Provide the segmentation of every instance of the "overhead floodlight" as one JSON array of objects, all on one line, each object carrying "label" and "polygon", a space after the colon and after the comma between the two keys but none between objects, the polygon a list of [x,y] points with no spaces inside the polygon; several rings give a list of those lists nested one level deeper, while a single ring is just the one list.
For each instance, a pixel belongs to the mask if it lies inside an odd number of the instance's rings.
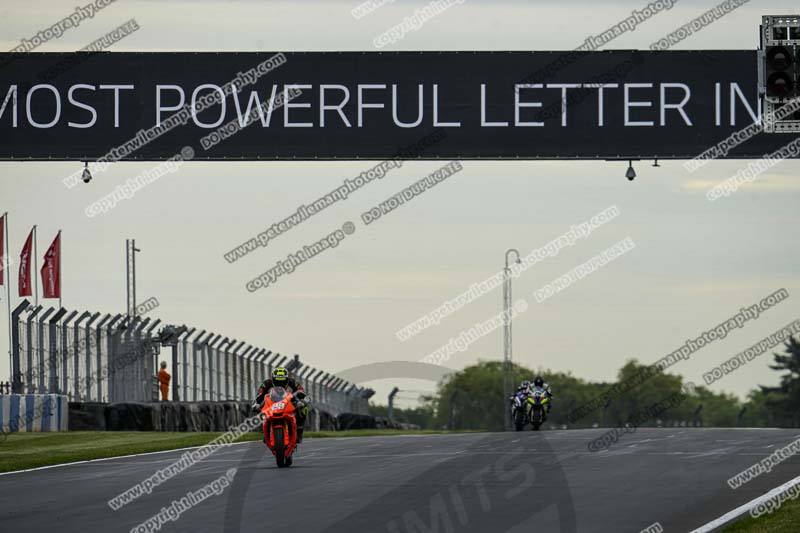
[{"label": "overhead floodlight", "polygon": [[626,172],[626,177],[629,181],[633,181],[636,176],[636,173],[632,165],[632,161],[629,160],[629,166]]},{"label": "overhead floodlight", "polygon": [[91,181],[92,177],[90,170],[88,168],[88,162],[85,162],[85,166],[82,173],[82,179],[84,183],[88,183]]}]

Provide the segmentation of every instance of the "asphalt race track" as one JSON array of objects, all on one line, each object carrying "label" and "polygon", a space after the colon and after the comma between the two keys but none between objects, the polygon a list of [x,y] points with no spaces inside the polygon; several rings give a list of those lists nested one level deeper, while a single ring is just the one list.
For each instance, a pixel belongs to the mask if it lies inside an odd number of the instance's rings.
[{"label": "asphalt race track", "polygon": [[0,532],[103,532],[130,531],[174,501],[224,475],[231,468],[237,469],[232,485],[152,531],[258,531],[293,528],[306,533],[322,531],[443,532],[453,531],[634,532],[659,522],[667,533],[693,530],[800,474],[800,459],[794,456],[735,491],[725,481],[800,436],[797,430],[677,429],[642,429],[624,436],[607,451],[589,452],[586,443],[605,432],[600,430],[320,439],[306,439],[291,468],[279,470],[260,442],[234,445],[221,450],[116,511],[109,508],[108,500],[175,461],[183,452],[178,451],[78,464],[0,476]]}]

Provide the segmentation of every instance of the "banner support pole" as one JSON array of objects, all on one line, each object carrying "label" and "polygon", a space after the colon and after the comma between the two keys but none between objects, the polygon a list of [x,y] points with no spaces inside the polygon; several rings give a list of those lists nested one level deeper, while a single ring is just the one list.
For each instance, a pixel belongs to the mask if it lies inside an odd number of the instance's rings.
[{"label": "banner support pole", "polygon": [[61,267],[62,263],[61,259],[62,253],[62,247],[61,234],[63,230],[59,229],[57,238],[59,243],[58,250],[58,270],[59,276],[58,280],[59,302],[59,309],[63,308],[62,307],[62,272]]},{"label": "banner support pole", "polygon": [[6,286],[7,307],[8,315],[8,330],[9,334],[8,338],[9,356],[9,374],[11,377],[10,381],[13,383],[15,381],[14,376],[12,348],[12,329],[13,329],[11,313],[11,289],[10,291],[11,278],[8,267],[9,265],[9,252],[10,248],[8,222],[8,212],[3,214],[4,238],[4,246],[5,250],[0,250],[0,253],[3,253],[3,264],[4,282]]},{"label": "banner support pole", "polygon": [[37,225],[33,226],[34,235],[34,239],[33,243],[34,247],[34,274],[35,278],[34,289],[35,298],[34,307],[38,306],[38,284],[39,280],[38,261],[38,248],[37,244],[38,238],[38,232]]}]

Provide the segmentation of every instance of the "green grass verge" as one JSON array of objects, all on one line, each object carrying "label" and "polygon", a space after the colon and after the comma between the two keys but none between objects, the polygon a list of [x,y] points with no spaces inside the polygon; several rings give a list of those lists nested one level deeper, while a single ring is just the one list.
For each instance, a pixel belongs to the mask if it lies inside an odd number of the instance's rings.
[{"label": "green grass verge", "polygon": [[[204,445],[222,434],[218,432],[181,433],[175,432],[87,432],[78,431],[61,433],[9,433],[7,440],[0,443],[0,472],[5,472],[86,460],[115,457],[133,454],[167,450]],[[304,435],[308,438],[362,437],[410,434],[423,434],[446,433],[441,431],[365,430],[309,432]],[[261,439],[260,433],[249,433],[238,440],[243,441],[257,441]]]},{"label": "green grass verge", "polygon": [[800,528],[800,500],[789,500],[782,503],[780,507],[772,513],[755,518],[748,516],[723,529],[721,533],[796,533]]}]

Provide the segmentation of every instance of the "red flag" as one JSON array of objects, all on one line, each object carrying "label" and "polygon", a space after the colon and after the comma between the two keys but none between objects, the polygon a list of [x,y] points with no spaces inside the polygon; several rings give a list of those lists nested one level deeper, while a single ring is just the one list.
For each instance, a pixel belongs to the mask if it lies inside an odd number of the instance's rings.
[{"label": "red flag", "polygon": [[44,263],[41,269],[41,276],[43,287],[43,298],[60,298],[60,230],[45,254],[44,259]]},{"label": "red flag", "polygon": [[32,229],[24,245],[20,255],[20,262],[18,284],[18,291],[20,297],[32,295],[31,276],[31,263],[33,239],[33,234],[34,230]]},{"label": "red flag", "polygon": [[3,285],[4,281],[5,259],[5,252],[4,231],[5,219],[6,215],[2,216],[4,217],[0,217],[0,285]]}]

